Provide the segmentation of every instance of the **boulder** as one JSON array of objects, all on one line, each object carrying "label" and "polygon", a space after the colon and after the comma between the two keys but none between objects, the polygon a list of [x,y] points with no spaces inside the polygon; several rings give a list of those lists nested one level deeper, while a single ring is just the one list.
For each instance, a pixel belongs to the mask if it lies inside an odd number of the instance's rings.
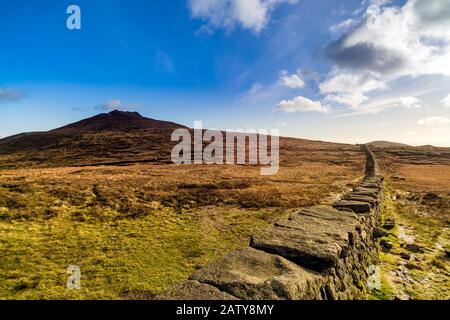
[{"label": "boulder", "polygon": [[407,253],[403,252],[401,252],[400,255],[401,258],[405,260],[409,260],[411,259],[411,255]]},{"label": "boulder", "polygon": [[411,244],[407,244],[405,245],[405,249],[411,252],[416,253],[424,253],[425,251],[423,247],[417,244],[413,244],[415,243]]},{"label": "boulder", "polygon": [[437,194],[432,192],[430,192],[426,193],[423,197],[423,200],[432,201],[439,200],[440,198],[441,197]]},{"label": "boulder", "polygon": [[320,299],[320,288],[323,282],[323,278],[319,275],[311,271],[305,269],[279,256],[263,252],[249,247],[245,247],[234,251],[227,255],[211,263],[194,273],[189,279],[211,285],[221,290],[241,299],[264,300],[273,300],[286,299],[303,300]]},{"label": "boulder", "polygon": [[384,239],[383,238],[380,242],[381,247],[386,250],[388,251],[392,249],[393,248],[393,244],[389,241]]},{"label": "boulder", "polygon": [[376,227],[375,229],[374,227],[373,233],[373,237],[376,238],[381,238],[387,235],[388,233],[387,231],[381,228]]},{"label": "boulder", "polygon": [[395,220],[390,218],[387,218],[384,223],[383,226],[384,229],[389,230],[393,229],[395,226]]}]

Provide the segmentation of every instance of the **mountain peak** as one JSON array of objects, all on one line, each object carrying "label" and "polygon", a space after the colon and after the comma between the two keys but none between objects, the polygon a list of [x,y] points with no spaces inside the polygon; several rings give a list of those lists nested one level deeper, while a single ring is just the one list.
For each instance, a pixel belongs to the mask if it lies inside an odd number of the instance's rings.
[{"label": "mountain peak", "polygon": [[86,119],[52,130],[57,132],[62,131],[73,131],[75,130],[79,132],[88,131],[90,132],[95,131],[120,131],[131,132],[135,130],[146,129],[168,129],[172,130],[183,127],[179,124],[147,118],[136,112],[114,110],[108,113],[102,113]]},{"label": "mountain peak", "polygon": [[142,117],[142,115],[135,111],[132,112],[128,111],[113,110],[106,114],[113,116],[135,116]]},{"label": "mountain peak", "polygon": [[114,110],[110,112],[98,114],[89,118],[50,131],[25,133],[5,138],[0,140],[0,168],[2,164],[2,155],[19,155],[28,154],[25,158],[20,158],[23,163],[29,163],[47,165],[82,165],[99,163],[146,162],[169,161],[172,146],[171,135],[174,130],[185,127],[179,124],[147,118],[136,112]]}]

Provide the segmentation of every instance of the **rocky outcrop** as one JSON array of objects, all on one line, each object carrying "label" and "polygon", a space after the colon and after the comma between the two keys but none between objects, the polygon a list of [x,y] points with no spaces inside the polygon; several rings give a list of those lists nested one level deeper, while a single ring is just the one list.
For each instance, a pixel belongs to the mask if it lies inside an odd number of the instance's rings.
[{"label": "rocky outcrop", "polygon": [[202,269],[194,273],[190,279],[209,284],[240,299],[249,299],[254,300],[261,299],[265,300],[270,299],[313,299],[317,298],[317,290],[322,284],[322,279],[319,275],[296,264],[278,255],[271,254],[249,247],[237,249],[226,256],[208,265]]},{"label": "rocky outcrop", "polygon": [[190,278],[168,289],[159,299],[185,299],[189,300],[202,299],[308,299],[353,299],[364,298],[369,271],[369,267],[377,263],[377,244],[379,225],[379,212],[383,194],[383,180],[376,159],[366,145],[360,147],[366,155],[365,178],[353,191],[344,195],[331,208],[322,206],[304,208],[287,219],[278,223],[270,230],[264,234],[251,237],[249,246],[238,249],[196,271]]}]

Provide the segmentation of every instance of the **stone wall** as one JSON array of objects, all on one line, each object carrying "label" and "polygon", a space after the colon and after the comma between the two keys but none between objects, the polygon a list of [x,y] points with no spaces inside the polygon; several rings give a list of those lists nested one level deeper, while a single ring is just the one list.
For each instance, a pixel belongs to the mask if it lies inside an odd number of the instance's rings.
[{"label": "stone wall", "polygon": [[377,159],[376,159],[374,154],[369,148],[367,145],[361,145],[362,150],[366,155],[365,176],[366,178],[381,177],[381,172]]},{"label": "stone wall", "polygon": [[297,213],[293,214],[286,220],[275,224],[273,228],[261,236],[252,236],[247,247],[240,248],[198,270],[187,280],[177,284],[158,297],[158,299],[214,300],[253,299],[357,299],[365,297],[367,280],[369,275],[370,266],[377,263],[378,255],[377,241],[381,202],[383,197],[383,181],[376,159],[367,146],[363,145],[361,149],[366,155],[365,178],[352,192],[345,194],[331,207],[320,206],[303,208]]}]

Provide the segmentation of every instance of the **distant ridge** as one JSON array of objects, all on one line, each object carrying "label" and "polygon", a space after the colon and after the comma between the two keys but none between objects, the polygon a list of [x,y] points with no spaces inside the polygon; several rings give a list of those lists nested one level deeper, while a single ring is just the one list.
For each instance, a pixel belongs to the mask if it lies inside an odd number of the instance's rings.
[{"label": "distant ridge", "polygon": [[383,141],[379,140],[381,141],[375,141],[367,143],[367,145],[377,147],[411,147],[411,145],[400,143],[387,141]]}]

